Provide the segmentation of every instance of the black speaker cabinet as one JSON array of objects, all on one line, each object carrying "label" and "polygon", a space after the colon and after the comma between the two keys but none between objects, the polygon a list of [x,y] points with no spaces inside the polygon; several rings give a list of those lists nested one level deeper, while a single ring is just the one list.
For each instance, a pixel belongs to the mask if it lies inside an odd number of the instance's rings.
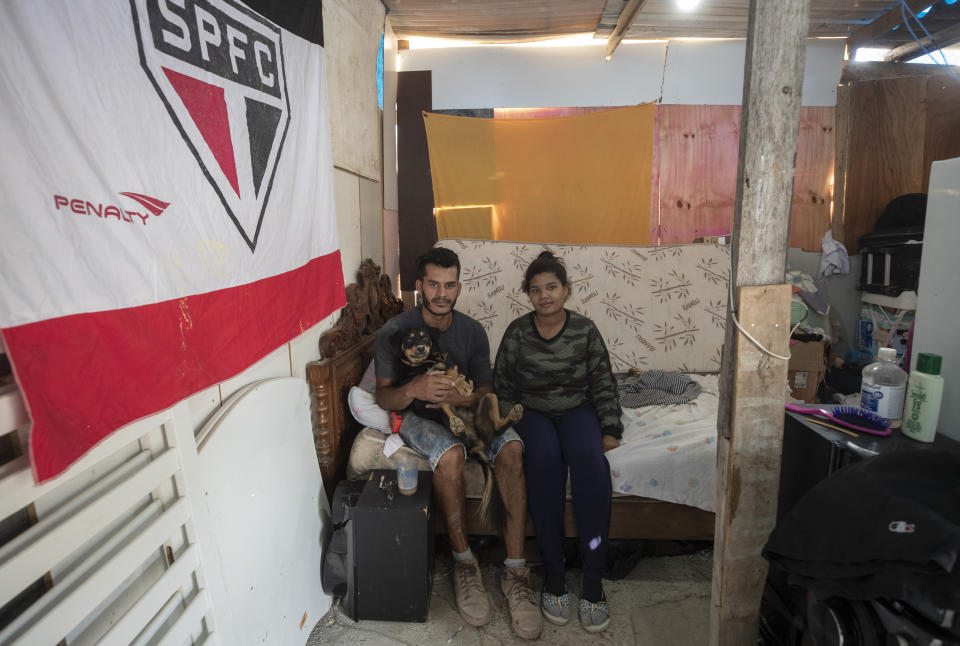
[{"label": "black speaker cabinet", "polygon": [[342,606],[346,614],[355,620],[426,622],[432,586],[434,559],[434,517],[431,505],[432,473],[419,471],[417,492],[410,496],[399,494],[395,470],[374,470],[363,476],[360,481],[342,481],[335,492],[332,508],[334,531],[328,546],[324,568],[324,586],[329,592],[343,596]]}]

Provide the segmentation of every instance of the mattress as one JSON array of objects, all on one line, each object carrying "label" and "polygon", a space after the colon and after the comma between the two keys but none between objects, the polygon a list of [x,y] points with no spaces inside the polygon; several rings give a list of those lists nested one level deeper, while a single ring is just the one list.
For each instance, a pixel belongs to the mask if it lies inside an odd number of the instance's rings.
[{"label": "mattress", "polygon": [[695,400],[687,404],[633,408],[624,408],[622,417],[624,428],[622,445],[606,454],[611,470],[611,480],[614,493],[647,497],[696,507],[715,512],[716,450],[718,403],[718,375],[688,375],[701,385],[702,392]]},{"label": "mattress", "polygon": [[[623,409],[624,434],[623,445],[606,453],[611,469],[611,479],[614,496],[627,495],[645,497],[693,506],[715,512],[716,432],[718,379],[716,375],[688,375],[701,385],[702,392],[693,402],[686,404]],[[367,427],[359,434],[352,448],[347,471],[347,478],[354,478],[372,469],[395,468],[394,460],[383,455],[386,435],[380,431]],[[478,464],[471,459],[466,464],[464,478],[467,498],[479,497],[482,490],[483,477]],[[402,447],[396,455],[416,455],[410,448]],[[429,470],[429,462],[421,458],[420,469]]]}]

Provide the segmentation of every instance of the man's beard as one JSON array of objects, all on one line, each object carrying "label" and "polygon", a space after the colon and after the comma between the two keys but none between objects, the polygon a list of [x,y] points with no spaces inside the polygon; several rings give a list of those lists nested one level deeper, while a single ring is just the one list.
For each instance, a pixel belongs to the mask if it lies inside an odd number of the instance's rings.
[{"label": "man's beard", "polygon": [[[421,291],[420,296],[421,304],[427,311],[436,316],[443,316],[446,314],[440,314],[436,312],[432,309],[430,305],[430,301],[425,298]],[[454,309],[457,301],[456,297],[450,300],[449,308],[451,313]]]}]

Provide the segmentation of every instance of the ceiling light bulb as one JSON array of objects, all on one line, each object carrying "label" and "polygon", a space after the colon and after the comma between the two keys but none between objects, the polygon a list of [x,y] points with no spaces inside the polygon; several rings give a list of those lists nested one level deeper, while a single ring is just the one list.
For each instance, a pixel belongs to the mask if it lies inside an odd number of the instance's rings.
[{"label": "ceiling light bulb", "polygon": [[683,11],[690,11],[696,8],[700,1],[701,0],[677,0],[677,4],[679,8]]}]

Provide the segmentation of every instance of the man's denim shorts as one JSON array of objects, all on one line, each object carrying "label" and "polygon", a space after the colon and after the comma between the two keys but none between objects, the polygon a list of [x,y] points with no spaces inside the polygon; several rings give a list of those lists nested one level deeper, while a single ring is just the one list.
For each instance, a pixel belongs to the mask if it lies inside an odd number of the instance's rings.
[{"label": "man's denim shorts", "polygon": [[[422,455],[428,458],[432,468],[435,469],[440,458],[447,450],[459,445],[467,458],[466,448],[462,441],[458,438],[448,429],[439,423],[422,418],[410,412],[404,412],[403,420],[399,430],[399,434],[406,444]],[[512,441],[523,442],[512,426],[495,438],[488,448],[488,457],[492,463],[503,446]]]}]

